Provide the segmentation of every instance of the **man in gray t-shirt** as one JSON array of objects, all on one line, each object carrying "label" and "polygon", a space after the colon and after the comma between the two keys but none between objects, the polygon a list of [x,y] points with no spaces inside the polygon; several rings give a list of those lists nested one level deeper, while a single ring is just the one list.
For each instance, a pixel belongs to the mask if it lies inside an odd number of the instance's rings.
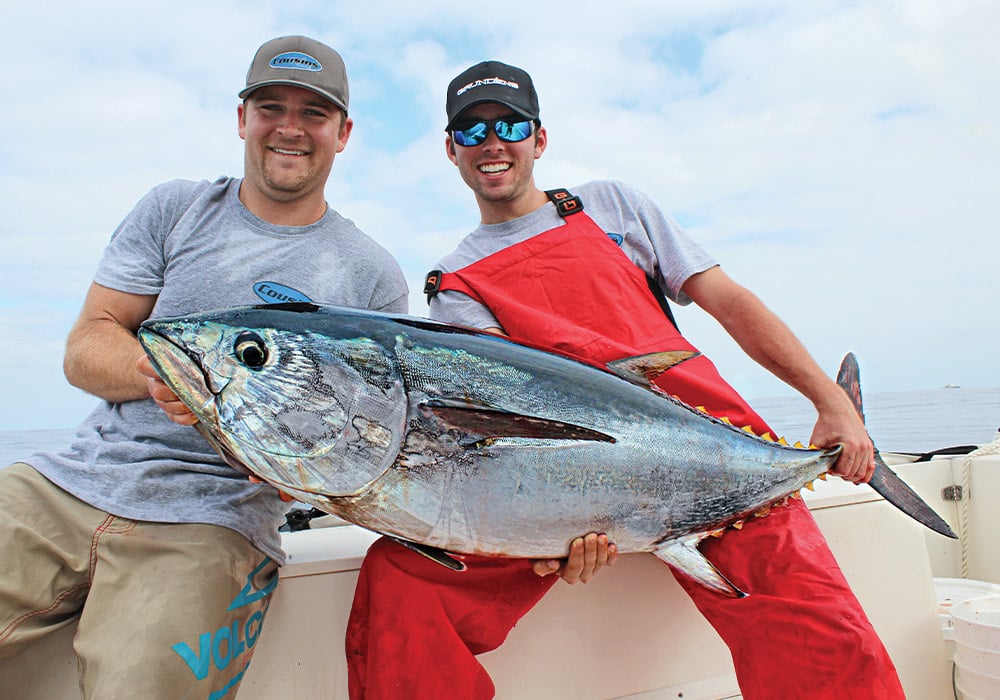
[{"label": "man in gray t-shirt", "polygon": [[19,563],[0,572],[0,655],[10,655],[76,616],[80,621],[74,645],[81,659],[81,684],[86,697],[119,698],[207,697],[224,690],[235,692],[257,640],[283,558],[278,531],[286,506],[272,487],[253,483],[224,463],[190,425],[192,416],[153,375],[134,334],[146,318],[182,315],[212,308],[287,301],[307,301],[405,313],[408,288],[393,257],[325,203],[324,188],[335,157],[346,145],[351,132],[346,71],[339,54],[319,42],[298,36],[277,38],[261,46],[252,62],[238,108],[239,135],[245,142],[245,177],[196,182],[174,181],[157,186],[142,199],[112,235],[66,347],[65,370],[69,382],[103,400],[80,425],[73,443],[58,453],[36,453],[0,472],[0,561]]}]

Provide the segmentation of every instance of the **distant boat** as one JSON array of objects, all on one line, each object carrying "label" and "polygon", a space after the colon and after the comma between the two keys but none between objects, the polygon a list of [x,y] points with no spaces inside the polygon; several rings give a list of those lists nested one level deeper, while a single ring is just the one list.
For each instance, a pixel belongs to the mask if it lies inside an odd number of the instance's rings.
[{"label": "distant boat", "polygon": [[960,388],[960,385],[950,383],[946,384],[945,384],[943,388],[948,389],[956,389]]}]

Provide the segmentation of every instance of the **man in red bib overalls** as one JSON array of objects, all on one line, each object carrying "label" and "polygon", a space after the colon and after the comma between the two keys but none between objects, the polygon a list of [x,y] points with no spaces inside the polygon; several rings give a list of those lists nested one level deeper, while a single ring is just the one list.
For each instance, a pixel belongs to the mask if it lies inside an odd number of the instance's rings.
[{"label": "man in red bib overalls", "polygon": [[[472,67],[450,82],[447,98],[447,152],[479,203],[482,221],[428,278],[432,318],[488,330],[601,366],[612,360],[664,350],[693,349],[665,313],[653,289],[683,305],[692,301],[714,316],[751,357],[811,400],[819,415],[811,440],[818,446],[844,445],[834,473],[856,483],[869,480],[874,470],[873,450],[865,429],[846,394],[826,376],[787,327],[751,293],[728,277],[712,257],[683,233],[651,200],[621,182],[590,182],[571,190],[540,191],[533,181],[533,164],[545,151],[547,135],[539,120],[538,100],[530,76],[520,69],[490,60]],[[748,521],[741,531],[704,542],[701,552],[750,596],[742,599],[724,598],[677,573],[677,579],[731,650],[744,699],[904,698],[895,668],[848,585],[805,505],[794,499],[765,517]],[[615,547],[602,535],[591,533],[573,542],[566,561],[531,561],[464,557],[468,571],[454,573],[385,538],[372,545],[362,569],[346,636],[351,698],[491,698],[495,688],[475,655],[498,647],[519,618],[559,579],[584,582],[616,559]],[[769,427],[721,377],[708,359],[701,356],[669,370],[654,381],[670,394],[762,435]]]}]

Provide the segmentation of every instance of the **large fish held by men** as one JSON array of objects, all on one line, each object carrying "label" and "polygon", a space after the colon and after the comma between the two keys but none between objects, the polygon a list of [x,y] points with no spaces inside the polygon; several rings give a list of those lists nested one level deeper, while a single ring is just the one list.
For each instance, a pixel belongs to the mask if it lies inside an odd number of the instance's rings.
[{"label": "large fish held by men", "polygon": [[[688,406],[656,389],[650,378],[687,358],[691,353],[661,353],[614,362],[605,370],[484,333],[415,317],[300,303],[237,308],[144,322],[138,336],[160,376],[199,418],[198,428],[231,465],[256,476],[301,501],[426,551],[550,559],[565,556],[571,539],[589,532],[604,532],[621,552],[649,552],[723,595],[743,595],[697,549],[701,540],[782,500],[832,468],[840,451],[802,448],[765,440]],[[955,537],[948,526],[880,460],[871,486],[907,513],[940,533]],[[839,379],[860,406],[856,361],[848,355]]]}]

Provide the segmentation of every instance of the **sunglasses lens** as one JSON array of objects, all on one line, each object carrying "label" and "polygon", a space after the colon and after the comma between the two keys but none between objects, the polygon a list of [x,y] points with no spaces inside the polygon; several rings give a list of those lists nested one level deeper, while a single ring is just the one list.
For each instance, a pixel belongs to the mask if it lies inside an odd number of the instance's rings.
[{"label": "sunglasses lens", "polygon": [[517,122],[497,121],[495,126],[495,130],[500,139],[507,142],[518,142],[527,138],[531,133],[532,121],[521,121]]},{"label": "sunglasses lens", "polygon": [[485,122],[477,122],[470,125],[465,128],[457,129],[453,132],[455,141],[461,146],[472,146],[482,144],[486,139],[488,131],[488,124]]}]

